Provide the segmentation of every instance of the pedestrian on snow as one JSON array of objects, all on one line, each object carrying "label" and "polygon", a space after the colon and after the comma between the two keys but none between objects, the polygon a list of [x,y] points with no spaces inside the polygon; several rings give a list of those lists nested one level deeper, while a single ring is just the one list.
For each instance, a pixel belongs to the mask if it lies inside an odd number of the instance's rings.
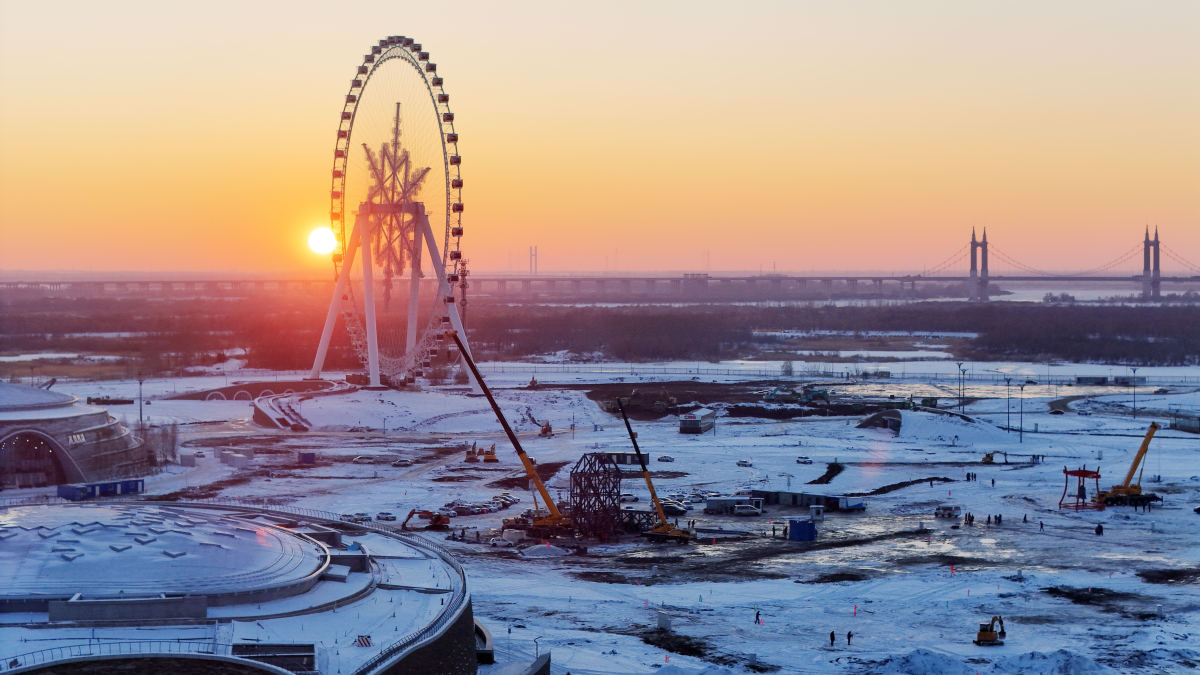
[{"label": "pedestrian on snow", "polygon": [[995,484],[995,480],[993,477],[991,480],[991,485],[994,489]]},{"label": "pedestrian on snow", "polygon": [[761,623],[761,616],[760,611],[756,609],[754,622],[756,626],[757,625]]},{"label": "pedestrian on snow", "polygon": [[1027,523],[1028,522],[1027,515],[1028,514],[1024,514],[1023,517],[1023,523]]},{"label": "pedestrian on snow", "polygon": [[835,644],[835,631],[831,631],[829,635],[830,641],[830,645],[832,648]]},{"label": "pedestrian on snow", "polygon": [[847,634],[847,645],[849,646],[851,643],[851,639],[853,634],[852,631],[848,631]]},{"label": "pedestrian on snow", "polygon": [[1044,531],[1044,522],[1040,521],[1039,522],[1039,529],[1040,531]]},{"label": "pedestrian on snow", "polygon": [[1095,529],[1095,534],[1099,536],[1099,535],[1103,535],[1103,525],[1098,523]]},{"label": "pedestrian on snow", "polygon": [[990,514],[989,514],[986,519],[986,524],[989,525],[991,524],[992,518]]}]

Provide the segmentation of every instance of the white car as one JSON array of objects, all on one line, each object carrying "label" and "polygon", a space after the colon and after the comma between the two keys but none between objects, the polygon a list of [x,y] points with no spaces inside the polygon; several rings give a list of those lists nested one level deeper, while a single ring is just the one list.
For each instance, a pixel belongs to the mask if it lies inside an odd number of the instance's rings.
[{"label": "white car", "polygon": [[376,514],[375,518],[379,521],[395,521],[397,518],[393,513],[384,511]]},{"label": "white car", "polygon": [[353,464],[374,464],[374,458],[369,456],[356,456],[352,461]]},{"label": "white car", "polygon": [[662,462],[673,462],[676,460],[672,456],[666,455],[661,455],[657,457],[657,461]]},{"label": "white car", "polygon": [[745,504],[738,504],[733,507],[732,514],[735,516],[758,516],[762,515],[762,511],[753,505]]},{"label": "white car", "polygon": [[639,498],[631,493],[621,493],[620,498],[620,502],[635,502],[639,501]]},{"label": "white car", "polygon": [[736,466],[741,467],[751,467],[754,465],[750,459],[743,459],[736,462]]},{"label": "white car", "polygon": [[795,459],[797,464],[812,464],[813,460],[806,456],[799,456]]}]

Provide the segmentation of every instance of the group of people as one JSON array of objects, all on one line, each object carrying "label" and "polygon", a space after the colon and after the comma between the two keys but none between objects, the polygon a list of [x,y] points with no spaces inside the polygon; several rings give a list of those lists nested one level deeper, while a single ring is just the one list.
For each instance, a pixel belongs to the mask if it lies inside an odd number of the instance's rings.
[{"label": "group of people", "polygon": [[[835,644],[836,635],[835,631],[831,631],[829,635],[830,641],[830,645],[832,648]],[[853,635],[852,631],[847,631],[846,638],[848,647],[851,643],[851,640]]]}]

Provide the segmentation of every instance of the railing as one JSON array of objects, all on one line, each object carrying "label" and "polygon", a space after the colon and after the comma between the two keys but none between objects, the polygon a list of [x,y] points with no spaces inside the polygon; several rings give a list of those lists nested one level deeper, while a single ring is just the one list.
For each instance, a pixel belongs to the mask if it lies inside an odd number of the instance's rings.
[{"label": "railing", "polygon": [[[490,374],[581,374],[624,375],[635,377],[662,375],[679,376],[737,376],[776,379],[782,378],[782,362],[765,362],[761,364],[728,364],[721,366],[667,366],[648,364],[620,363],[552,364],[499,362],[481,364],[481,371]],[[961,376],[955,372],[931,372],[900,370],[888,370],[886,361],[873,368],[862,368],[860,364],[847,363],[844,369],[830,369],[827,364],[819,368],[806,368],[794,366],[794,377],[812,377],[834,379],[858,378],[870,380],[918,381],[930,383],[957,383]],[[1010,375],[1015,386],[1027,379],[1034,380],[1041,385],[1074,385],[1077,377],[1098,376],[1093,372],[1067,373],[1055,372],[1049,378],[1030,373]],[[1143,386],[1170,385],[1200,385],[1200,376],[1165,375],[1147,374]],[[991,372],[980,372],[976,370],[967,373],[961,378],[968,382],[1005,385],[1004,376]],[[887,378],[874,378],[871,373],[882,370],[891,373]],[[1100,386],[1121,386],[1109,384]]]},{"label": "railing", "polygon": [[231,644],[218,644],[207,638],[190,638],[177,640],[162,640],[114,641],[90,640],[86,643],[55,647],[4,657],[0,665],[0,670],[7,671],[32,667],[65,660],[103,656],[114,656],[127,655],[146,656],[156,654],[180,654],[230,656],[232,651]]},{"label": "railing", "polygon": [[[458,619],[469,598],[465,571],[449,550],[430,540],[397,527],[373,523],[357,523],[358,528],[382,532],[415,548],[431,553],[452,569],[458,578],[457,586],[442,610],[432,622],[384,647],[380,653],[353,672],[357,673],[369,673],[383,664],[397,658],[428,639],[441,633],[449,624]],[[260,511],[290,516],[301,516],[316,520],[344,523],[336,513],[273,503],[269,499],[229,498],[212,498],[158,503],[165,505],[195,506],[248,507]],[[71,654],[69,650],[90,649],[96,645],[73,645],[4,658],[1,668],[15,659],[24,661],[32,655],[46,653],[38,663],[100,654],[89,651]],[[3,506],[37,505],[53,503],[77,503],[57,498],[27,498],[4,500]],[[227,649],[229,645],[215,644],[209,639],[203,644],[204,649],[188,647],[191,651],[178,651],[174,653],[214,653],[213,649]],[[176,642],[148,640],[124,643],[103,643],[127,645],[120,649],[132,649],[129,645],[171,643]],[[143,499],[116,499],[102,500],[106,503],[117,502],[134,503],[147,501]],[[150,654],[159,652],[124,651],[117,654]],[[64,654],[53,658],[47,656],[57,651]]]}]

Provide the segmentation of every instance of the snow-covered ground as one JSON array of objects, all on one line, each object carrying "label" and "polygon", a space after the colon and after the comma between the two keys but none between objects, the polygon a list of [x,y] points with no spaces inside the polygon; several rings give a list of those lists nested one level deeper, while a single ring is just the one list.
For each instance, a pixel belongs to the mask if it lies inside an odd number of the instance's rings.
[{"label": "snow-covered ground", "polygon": [[[497,664],[480,671],[499,674],[549,648],[556,673],[882,672],[887,673],[1184,672],[1200,664],[1200,615],[1195,574],[1174,583],[1157,583],[1167,570],[1199,570],[1200,436],[1162,428],[1145,461],[1145,484],[1165,500],[1148,514],[1121,508],[1076,513],[1057,508],[1064,486],[1063,467],[1100,467],[1104,488],[1122,479],[1150,420],[1153,412],[1200,403],[1196,387],[1173,386],[1166,395],[1138,388],[1138,418],[1132,416],[1130,389],[1006,385],[1001,381],[968,384],[967,422],[952,416],[905,411],[900,432],[856,428],[861,418],[809,417],[783,421],[721,416],[714,432],[698,436],[678,434],[676,418],[634,423],[660,493],[701,489],[730,493],[745,487],[833,494],[862,493],[911,480],[907,487],[867,497],[865,514],[826,514],[815,547],[770,538],[788,518],[807,518],[806,509],[771,507],[761,519],[706,516],[697,511],[678,518],[743,536],[712,536],[694,546],[663,548],[635,540],[590,546],[587,555],[525,555],[485,544],[505,513],[455,517],[452,527],[467,530],[466,542],[447,541],[467,570],[476,615],[496,634]],[[257,429],[245,402],[163,400],[166,395],[226,385],[224,375],[143,383],[153,421],[180,421],[182,452],[209,451],[195,468],[173,467],[147,480],[148,489],[163,493],[227,480],[221,495],[269,497],[300,506],[340,512],[406,512],[459,499],[482,502],[500,491],[488,484],[521,471],[484,399],[457,388],[402,392],[361,392],[302,400],[300,410],[316,427],[306,434]],[[585,451],[630,449],[623,424],[576,389],[552,385],[623,381],[634,389],[648,371],[661,381],[682,364],[492,364],[484,370],[509,420],[539,464],[576,461]],[[954,403],[951,385],[902,378],[896,364],[891,381],[844,387],[846,394],[935,395]],[[137,382],[61,383],[54,388],[78,396],[137,396]],[[258,446],[254,473],[218,464],[213,449]],[[978,623],[1003,615],[1008,635],[1004,647],[972,645]],[[497,443],[499,465],[464,464],[460,446]],[[975,527],[932,516],[938,504],[952,504],[976,515]],[[1047,372],[1042,363],[975,365],[1033,377]],[[727,382],[761,378],[756,371],[699,374],[699,380]],[[351,463],[360,455],[411,458],[413,466]],[[829,485],[808,485],[835,459],[846,467]],[[289,466],[298,450],[315,450],[322,457],[312,469]],[[566,496],[569,487],[566,468],[549,481],[550,491]],[[1066,414],[1050,415],[1050,400],[1077,395]],[[538,423],[549,419],[557,432],[552,438],[536,438]],[[623,489],[648,499],[644,484],[626,478]],[[1200,379],[1200,368],[1176,368],[1161,373]],[[111,408],[112,413],[137,419],[136,404]],[[1114,370],[1103,366],[1052,366],[1073,372]],[[661,612],[671,623],[670,634],[653,633]],[[994,451],[999,464],[981,464],[982,454]],[[270,374],[259,379],[290,379],[301,374]],[[1033,453],[1046,457],[1040,465],[1023,461]],[[229,380],[255,379],[253,374],[233,373]],[[534,373],[543,386],[524,388]]]}]

